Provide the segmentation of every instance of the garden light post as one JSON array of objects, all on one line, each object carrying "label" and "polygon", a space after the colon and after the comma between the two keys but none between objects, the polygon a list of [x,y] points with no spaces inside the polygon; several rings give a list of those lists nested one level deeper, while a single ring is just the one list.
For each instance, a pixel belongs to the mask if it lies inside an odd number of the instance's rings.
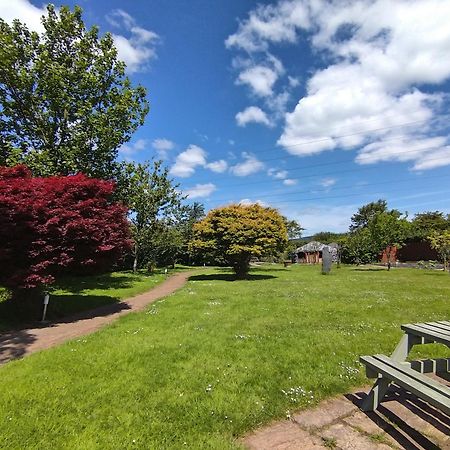
[{"label": "garden light post", "polygon": [[45,292],[43,304],[44,304],[42,319],[41,321],[44,322],[45,320],[47,309],[49,301],[49,292]]}]

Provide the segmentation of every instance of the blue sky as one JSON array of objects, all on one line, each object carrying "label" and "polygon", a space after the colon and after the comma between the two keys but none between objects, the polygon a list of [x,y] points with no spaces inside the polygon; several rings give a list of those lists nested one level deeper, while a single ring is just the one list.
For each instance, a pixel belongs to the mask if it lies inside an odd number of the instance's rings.
[{"label": "blue sky", "polygon": [[[120,55],[127,63],[130,79],[147,87],[151,109],[145,124],[120,151],[120,158],[142,161],[152,158],[162,158],[183,191],[189,193],[191,200],[203,202],[207,209],[231,202],[258,202],[279,208],[283,214],[300,221],[308,234],[323,230],[346,231],[350,217],[361,204],[381,198],[387,199],[390,205],[412,214],[426,210],[450,211],[450,144],[449,132],[450,44],[450,2],[443,0],[392,1],[382,0],[364,1],[289,0],[259,3],[241,0],[115,1],[82,0],[65,4],[82,6],[87,26],[98,24],[102,32],[112,32]],[[37,31],[44,2],[25,0],[0,0],[0,14],[9,21],[16,16]]]}]

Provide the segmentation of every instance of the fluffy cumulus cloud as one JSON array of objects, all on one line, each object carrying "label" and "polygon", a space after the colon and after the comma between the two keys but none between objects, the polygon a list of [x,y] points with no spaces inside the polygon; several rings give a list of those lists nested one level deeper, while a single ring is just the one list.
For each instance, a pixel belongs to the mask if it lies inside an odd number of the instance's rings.
[{"label": "fluffy cumulus cloud", "polygon": [[145,139],[139,139],[135,141],[136,142],[123,144],[119,149],[119,155],[124,159],[128,161],[132,160],[140,153],[145,150],[148,146],[148,141]]},{"label": "fluffy cumulus cloud", "polygon": [[152,145],[153,148],[158,151],[165,152],[172,150],[175,146],[174,142],[164,138],[160,138],[153,140]]},{"label": "fluffy cumulus cloud", "polygon": [[[310,42],[313,52],[320,52],[324,57],[324,66],[315,70],[305,84],[306,91],[293,110],[284,113],[284,128],[278,141],[289,153],[301,156],[336,149],[358,149],[357,163],[365,164],[391,160],[410,161],[414,169],[423,170],[449,164],[449,135],[436,126],[440,115],[448,112],[448,96],[441,87],[450,77],[450,3],[446,0],[398,0],[394,2],[386,0],[357,0],[350,2],[335,0],[282,0],[275,4],[256,7],[227,40],[227,47],[243,51],[254,59],[269,54],[275,44],[294,45],[301,40]],[[277,92],[269,77],[268,83],[259,85],[259,91],[271,94],[271,99],[288,91]],[[298,79],[287,76],[290,87],[298,86]]]},{"label": "fluffy cumulus cloud", "polygon": [[44,29],[41,23],[41,17],[46,14],[46,10],[44,7],[40,8],[35,6],[28,0],[16,0],[12,1],[8,0],[0,0],[0,17],[8,23],[12,23],[13,19],[18,19],[23,23],[31,30],[43,33]]},{"label": "fluffy cumulus cloud", "polygon": [[228,167],[228,163],[224,160],[222,159],[220,160],[214,161],[205,165],[205,167],[216,173],[222,173],[226,171]]},{"label": "fluffy cumulus cloud", "polygon": [[[116,9],[106,16],[109,23],[118,30],[118,33],[113,33],[114,42],[118,52],[118,57],[126,63],[128,72],[132,73],[144,70],[148,67],[150,61],[156,58],[155,46],[159,40],[159,36],[154,32],[139,26],[134,18],[126,12],[120,9]],[[126,37],[121,33],[124,33],[128,36]]]},{"label": "fluffy cumulus cloud", "polygon": [[267,171],[267,175],[277,180],[281,180],[284,186],[293,186],[299,183],[297,179],[289,178],[289,172],[286,170],[280,170],[275,168],[271,168]]},{"label": "fluffy cumulus cloud", "polygon": [[212,183],[207,183],[205,184],[197,184],[193,187],[185,190],[182,192],[187,195],[190,199],[201,198],[209,197],[212,193],[216,191],[216,186]]},{"label": "fluffy cumulus cloud", "polygon": [[207,152],[201,147],[194,145],[189,145],[187,149],[179,154],[176,158],[174,165],[171,167],[170,172],[172,175],[184,178],[190,177],[194,174],[197,167],[202,167],[217,173],[221,173],[227,170],[228,166],[227,162],[224,160],[220,160],[209,162],[207,162]]},{"label": "fluffy cumulus cloud", "polygon": [[235,165],[230,168],[231,173],[237,176],[241,177],[250,175],[258,172],[264,169],[264,163],[259,160],[254,156],[248,153],[244,152],[242,155],[244,161],[239,163]]},{"label": "fluffy cumulus cloud", "polygon": [[270,122],[265,112],[260,108],[255,106],[251,106],[236,114],[236,120],[238,125],[242,127],[246,126],[249,123],[258,123],[263,124],[270,127]]},{"label": "fluffy cumulus cloud", "polygon": [[190,145],[187,149],[179,154],[176,158],[175,163],[170,170],[170,173],[175,176],[182,177],[187,177],[192,176],[195,172],[196,167],[200,166],[204,167],[206,164],[206,157],[207,155],[205,150],[195,145]]}]

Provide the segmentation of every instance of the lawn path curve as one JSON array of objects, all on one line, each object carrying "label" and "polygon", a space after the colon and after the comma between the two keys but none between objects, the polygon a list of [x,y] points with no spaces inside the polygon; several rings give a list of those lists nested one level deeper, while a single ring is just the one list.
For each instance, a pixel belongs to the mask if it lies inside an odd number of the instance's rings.
[{"label": "lawn path curve", "polygon": [[8,361],[22,357],[37,351],[43,350],[63,343],[68,340],[89,334],[114,321],[121,316],[134,311],[140,311],[150,304],[174,292],[184,286],[191,275],[198,271],[192,270],[187,272],[176,273],[163,282],[148,291],[117,303],[96,308],[87,311],[83,311],[51,323],[43,327],[7,331],[0,334],[0,365]]}]

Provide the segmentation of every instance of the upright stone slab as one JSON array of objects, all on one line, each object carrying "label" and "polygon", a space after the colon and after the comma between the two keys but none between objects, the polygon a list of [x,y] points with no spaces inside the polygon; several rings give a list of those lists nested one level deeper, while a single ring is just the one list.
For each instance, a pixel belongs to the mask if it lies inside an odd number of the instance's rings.
[{"label": "upright stone slab", "polygon": [[331,271],[332,261],[332,252],[331,252],[329,247],[328,246],[324,246],[322,250],[322,273],[327,274]]}]

